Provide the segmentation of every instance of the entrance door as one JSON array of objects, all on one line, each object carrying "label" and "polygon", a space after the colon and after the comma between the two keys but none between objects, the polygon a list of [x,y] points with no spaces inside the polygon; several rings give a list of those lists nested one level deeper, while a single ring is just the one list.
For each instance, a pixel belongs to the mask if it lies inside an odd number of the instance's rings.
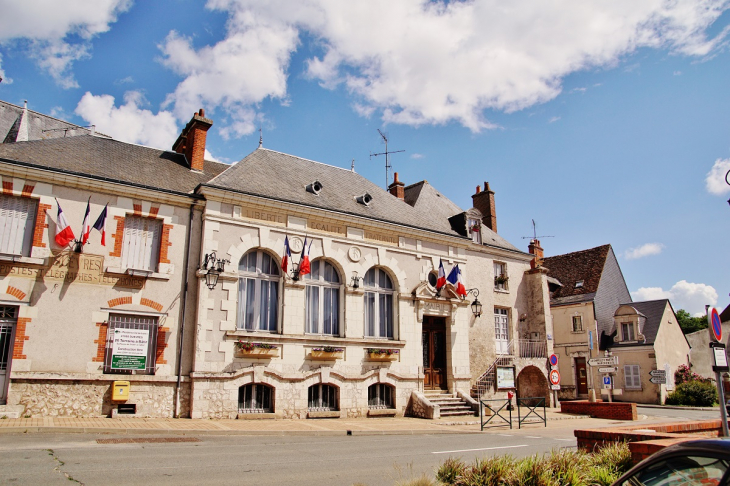
[{"label": "entrance door", "polygon": [[586,359],[581,357],[582,358],[575,358],[576,375],[577,391],[578,395],[587,395],[588,393],[587,376]]},{"label": "entrance door", "polygon": [[495,311],[495,336],[496,342],[495,346],[497,355],[503,355],[510,354],[509,349],[508,313],[508,309],[501,309],[497,308]]},{"label": "entrance door", "polygon": [[424,385],[424,389],[447,389],[446,370],[446,336],[445,319],[433,317],[424,316],[423,321],[422,339],[423,353]]},{"label": "entrance door", "polygon": [[17,317],[17,312],[18,308],[13,306],[0,306],[0,404],[6,404],[10,370],[13,348],[14,330]]}]

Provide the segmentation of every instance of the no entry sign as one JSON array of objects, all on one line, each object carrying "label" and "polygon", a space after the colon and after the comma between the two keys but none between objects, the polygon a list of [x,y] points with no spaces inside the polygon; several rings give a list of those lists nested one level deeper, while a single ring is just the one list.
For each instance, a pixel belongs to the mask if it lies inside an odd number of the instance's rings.
[{"label": "no entry sign", "polygon": [[552,385],[558,385],[560,382],[560,374],[558,370],[554,369],[552,370],[551,370],[549,375],[550,381]]},{"label": "no entry sign", "polygon": [[710,313],[708,315],[711,334],[715,341],[722,342],[722,330],[720,318],[718,313],[716,309],[712,308]]}]

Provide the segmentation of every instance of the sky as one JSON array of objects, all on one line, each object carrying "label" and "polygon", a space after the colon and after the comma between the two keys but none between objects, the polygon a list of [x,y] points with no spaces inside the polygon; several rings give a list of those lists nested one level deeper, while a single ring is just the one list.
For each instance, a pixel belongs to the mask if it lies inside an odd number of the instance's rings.
[{"label": "sky", "polygon": [[0,99],[82,125],[129,142],[168,150],[191,115],[201,107],[214,122],[207,139],[207,157],[233,164],[257,148],[261,133],[266,148],[350,169],[385,187],[385,173],[384,146],[378,128],[388,137],[392,167],[407,185],[424,179],[464,209],[469,208],[476,186],[488,182],[495,193],[498,233],[526,252],[534,222],[547,257],[611,243],[634,301],[669,298],[674,308],[700,314],[707,303],[721,310],[729,304],[730,185],[724,182],[730,163],[730,0],[555,0],[388,1],[384,0],[211,0],[203,2],[176,0],[135,1],[127,0],[0,0]]}]

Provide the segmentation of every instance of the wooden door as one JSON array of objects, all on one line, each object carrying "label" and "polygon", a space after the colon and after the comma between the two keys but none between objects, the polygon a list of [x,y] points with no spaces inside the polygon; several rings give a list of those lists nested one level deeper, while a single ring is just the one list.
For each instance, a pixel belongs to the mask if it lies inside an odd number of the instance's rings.
[{"label": "wooden door", "polygon": [[424,316],[422,335],[423,357],[424,383],[424,389],[447,389],[446,370],[446,337],[445,320],[442,318]]},{"label": "wooden door", "polygon": [[577,391],[578,395],[587,395],[588,393],[587,375],[586,360],[585,358],[575,358],[576,374],[576,383]]}]

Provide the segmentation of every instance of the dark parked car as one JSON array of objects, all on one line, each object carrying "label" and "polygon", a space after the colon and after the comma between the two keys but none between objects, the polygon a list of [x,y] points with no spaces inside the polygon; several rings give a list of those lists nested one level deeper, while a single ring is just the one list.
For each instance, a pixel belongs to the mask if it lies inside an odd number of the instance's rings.
[{"label": "dark parked car", "polygon": [[613,486],[683,486],[698,485],[723,486],[730,485],[730,439],[719,438],[688,441],[676,444],[657,452],[634,467],[615,482]]}]

